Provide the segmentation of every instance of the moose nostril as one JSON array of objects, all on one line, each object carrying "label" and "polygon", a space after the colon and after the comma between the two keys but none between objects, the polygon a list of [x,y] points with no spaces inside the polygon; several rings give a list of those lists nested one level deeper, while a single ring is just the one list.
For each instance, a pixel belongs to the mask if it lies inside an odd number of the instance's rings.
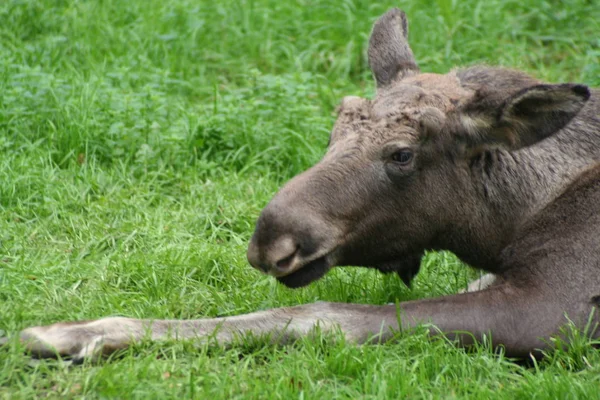
[{"label": "moose nostril", "polygon": [[288,256],[276,262],[276,267],[280,269],[287,269],[291,264],[297,252],[297,248]]}]

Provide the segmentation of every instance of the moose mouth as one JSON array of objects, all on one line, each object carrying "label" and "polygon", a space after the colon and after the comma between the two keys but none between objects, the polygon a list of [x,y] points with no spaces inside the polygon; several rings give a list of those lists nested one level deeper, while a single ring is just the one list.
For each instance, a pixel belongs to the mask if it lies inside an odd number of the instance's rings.
[{"label": "moose mouth", "polygon": [[323,256],[310,262],[292,273],[288,275],[275,278],[280,282],[289,288],[298,288],[306,286],[312,282],[321,278],[328,272],[331,267],[330,263],[327,261],[327,257]]}]

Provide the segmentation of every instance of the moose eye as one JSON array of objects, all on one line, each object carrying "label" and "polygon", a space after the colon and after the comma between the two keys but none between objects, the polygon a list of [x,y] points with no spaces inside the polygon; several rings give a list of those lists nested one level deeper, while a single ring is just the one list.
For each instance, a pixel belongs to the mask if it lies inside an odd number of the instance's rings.
[{"label": "moose eye", "polygon": [[395,162],[401,165],[404,165],[409,164],[413,157],[413,153],[411,150],[407,149],[403,149],[397,151],[392,154],[391,159]]}]

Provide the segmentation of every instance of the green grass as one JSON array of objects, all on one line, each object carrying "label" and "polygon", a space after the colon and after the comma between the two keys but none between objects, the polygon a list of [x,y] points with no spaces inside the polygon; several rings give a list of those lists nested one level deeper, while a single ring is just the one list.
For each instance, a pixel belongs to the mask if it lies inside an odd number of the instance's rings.
[{"label": "green grass", "polygon": [[[271,307],[325,300],[380,304],[455,292],[474,276],[449,253],[429,253],[412,290],[404,287],[397,277],[356,269],[338,269],[308,288],[291,291],[253,270],[246,264],[245,247],[261,208],[286,180],[315,163],[324,152],[336,105],[343,95],[373,95],[373,85],[366,63],[365,48],[372,21],[391,6],[399,5],[410,14],[412,47],[423,71],[444,72],[455,66],[481,62],[517,67],[550,81],[571,81],[600,86],[600,7],[595,0],[538,1],[534,0],[416,0],[402,4],[356,0],[223,0],[5,0],[0,3],[0,330],[13,333],[27,326],[113,315],[153,318],[183,318],[237,314]],[[600,354],[579,336],[537,364],[516,364],[482,346],[469,352],[417,332],[385,345],[354,346],[328,337],[305,340],[285,348],[250,342],[230,349],[199,347],[191,343],[141,344],[112,360],[70,368],[54,360],[32,363],[16,342],[0,349],[0,398],[64,397],[111,398],[455,398],[599,398]]]}]

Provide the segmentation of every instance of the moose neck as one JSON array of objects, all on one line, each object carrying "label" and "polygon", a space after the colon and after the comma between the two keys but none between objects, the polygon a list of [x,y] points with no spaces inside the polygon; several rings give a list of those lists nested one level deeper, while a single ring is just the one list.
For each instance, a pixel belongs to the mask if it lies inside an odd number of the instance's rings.
[{"label": "moose neck", "polygon": [[[502,268],[501,250],[513,239],[520,226],[559,195],[572,180],[585,169],[600,161],[600,121],[596,116],[598,107],[593,103],[565,128],[552,137],[532,146],[515,151],[509,151],[501,149],[489,149],[474,159],[470,166],[471,182],[468,189],[472,201],[465,202],[457,214],[458,219],[442,238],[440,248],[451,250],[464,261],[474,266],[496,273]],[[475,214],[473,210],[482,210]]]}]

